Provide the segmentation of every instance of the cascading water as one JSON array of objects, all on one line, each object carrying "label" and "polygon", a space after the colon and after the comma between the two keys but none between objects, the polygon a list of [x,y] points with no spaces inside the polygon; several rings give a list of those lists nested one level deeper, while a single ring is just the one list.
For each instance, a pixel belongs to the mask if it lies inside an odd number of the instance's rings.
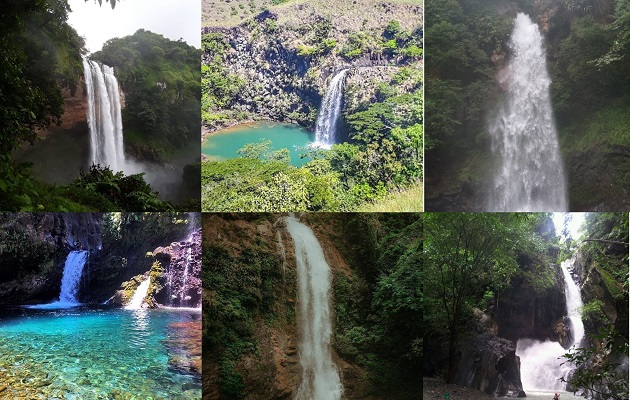
[{"label": "cascading water", "polygon": [[198,309],[201,305],[201,229],[196,229],[191,232],[187,239],[179,242],[174,242],[169,246],[165,248],[161,248],[160,252],[168,254],[170,259],[166,267],[166,272],[163,277],[161,283],[164,287],[165,292],[159,294],[156,300],[165,306],[171,308],[193,308]]},{"label": "cascading water", "polygon": [[499,158],[500,164],[494,178],[494,187],[490,194],[489,207],[490,211],[566,211],[567,207],[566,182],[561,159],[549,91],[551,80],[546,68],[546,57],[543,45],[543,39],[537,25],[525,14],[519,13],[511,36],[510,47],[513,53],[512,58],[500,79],[500,83],[507,86],[506,98],[495,119],[490,124],[489,129],[492,139],[492,150]]},{"label": "cascading water", "polygon": [[30,306],[28,308],[47,309],[56,309],[76,307],[80,305],[76,297],[79,287],[80,280],[83,272],[84,266],[87,260],[89,253],[88,251],[71,251],[68,255],[65,262],[61,285],[60,296],[58,301],[52,303]]},{"label": "cascading water", "polygon": [[[516,354],[520,357],[521,365],[521,379],[524,389],[543,390],[564,390],[566,384],[559,379],[566,376],[574,367],[567,362],[561,365],[565,360],[561,357],[568,352],[557,342],[548,341],[542,342],[526,339],[518,340]],[[573,266],[574,258],[562,262],[561,267],[564,277],[567,314],[571,323],[571,331],[573,339],[572,346],[579,346],[584,336],[584,326],[578,310],[583,306],[579,288],[571,276],[568,268]]]},{"label": "cascading water", "polygon": [[333,77],[329,85],[321,105],[319,114],[316,125],[315,140],[314,146],[325,148],[329,148],[336,143],[336,133],[342,106],[344,80],[348,70],[344,69]]},{"label": "cascading water", "polygon": [[186,261],[186,265],[184,270],[183,285],[182,291],[181,293],[180,304],[185,307],[187,306],[187,303],[190,297],[187,294],[189,289],[188,282],[188,277],[191,259],[192,259],[192,250],[190,246],[187,251]]},{"label": "cascading water", "polygon": [[300,362],[302,369],[302,381],[296,396],[296,400],[339,400],[343,391],[339,375],[332,359],[330,344],[332,329],[329,300],[330,280],[330,268],[326,262],[322,249],[312,230],[293,217],[287,217],[286,222],[288,231],[294,242],[298,271],[301,334],[300,351]]},{"label": "cascading water", "polygon": [[131,299],[124,308],[130,310],[140,309],[148,292],[150,284],[150,276],[140,284],[136,289]]},{"label": "cascading water", "polygon": [[84,75],[86,85],[88,101],[88,121],[90,133],[91,150],[90,154],[92,163],[110,167],[113,171],[122,171],[125,165],[125,159],[123,143],[123,135],[119,89],[118,83],[112,68],[106,65],[100,65],[95,62],[83,57]]}]

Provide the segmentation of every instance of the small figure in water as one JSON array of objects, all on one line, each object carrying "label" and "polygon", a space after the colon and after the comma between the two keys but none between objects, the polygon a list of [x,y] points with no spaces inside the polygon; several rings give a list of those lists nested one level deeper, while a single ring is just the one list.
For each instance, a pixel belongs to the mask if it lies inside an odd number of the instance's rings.
[{"label": "small figure in water", "polygon": [[551,400],[559,400],[559,396],[558,393],[555,393],[554,398]]}]

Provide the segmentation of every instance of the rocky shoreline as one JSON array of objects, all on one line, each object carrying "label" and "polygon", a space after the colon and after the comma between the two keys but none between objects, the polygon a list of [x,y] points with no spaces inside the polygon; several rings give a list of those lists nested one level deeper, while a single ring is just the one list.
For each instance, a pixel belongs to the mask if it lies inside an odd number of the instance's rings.
[{"label": "rocky shoreline", "polygon": [[453,384],[446,384],[443,380],[434,378],[423,378],[423,394],[422,398],[425,400],[444,400],[446,395],[452,400],[479,400],[492,399],[493,397],[479,390],[460,386]]}]

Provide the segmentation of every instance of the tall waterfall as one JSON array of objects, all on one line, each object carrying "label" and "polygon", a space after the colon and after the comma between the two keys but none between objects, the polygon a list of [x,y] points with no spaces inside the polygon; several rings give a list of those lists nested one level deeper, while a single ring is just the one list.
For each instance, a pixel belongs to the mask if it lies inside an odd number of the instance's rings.
[{"label": "tall waterfall", "polygon": [[[521,380],[525,389],[544,390],[564,390],[566,384],[558,379],[565,377],[574,367],[567,362],[563,365],[559,365],[566,361],[561,357],[568,352],[559,343],[550,341],[541,342],[525,339],[518,341],[516,355],[520,356],[521,366]],[[571,331],[573,339],[572,346],[579,346],[584,336],[584,326],[578,310],[583,306],[579,288],[572,278],[568,268],[573,266],[574,258],[562,262],[561,266],[565,283],[565,294],[567,314],[571,323]]]},{"label": "tall waterfall", "polygon": [[150,276],[140,284],[136,289],[131,299],[124,308],[133,310],[134,309],[140,309],[148,292],[150,284]]},{"label": "tall waterfall", "polygon": [[112,67],[105,65],[100,65],[95,62],[83,57],[84,75],[86,85],[88,101],[88,120],[91,146],[90,157],[90,162],[104,166],[108,166],[115,171],[122,171],[125,165],[125,158],[123,144],[123,135],[119,86]]},{"label": "tall waterfall", "polygon": [[500,78],[500,84],[507,86],[506,97],[489,129],[492,139],[492,150],[499,158],[500,164],[494,178],[494,186],[489,198],[489,207],[491,211],[567,211],[566,185],[549,92],[551,81],[546,66],[546,57],[543,45],[543,39],[537,25],[525,14],[519,13],[516,19],[510,42],[510,47],[513,53],[511,60]]},{"label": "tall waterfall", "polygon": [[336,143],[336,133],[339,122],[339,118],[342,108],[344,80],[348,70],[344,69],[333,77],[325,94],[319,113],[316,126],[315,141],[315,146],[329,148]]},{"label": "tall waterfall", "polygon": [[293,217],[287,217],[287,229],[294,242],[298,270],[301,340],[299,346],[300,362],[302,369],[302,381],[296,396],[296,400],[339,400],[343,390],[337,370],[332,359],[330,343],[332,332],[329,298],[331,274],[322,249],[312,230]]},{"label": "tall waterfall", "polygon": [[80,304],[76,298],[79,287],[80,280],[83,272],[84,266],[87,260],[89,252],[87,251],[73,251],[68,254],[65,262],[61,285],[59,300],[52,303],[30,306],[28,308],[47,309],[56,309],[76,307]]}]

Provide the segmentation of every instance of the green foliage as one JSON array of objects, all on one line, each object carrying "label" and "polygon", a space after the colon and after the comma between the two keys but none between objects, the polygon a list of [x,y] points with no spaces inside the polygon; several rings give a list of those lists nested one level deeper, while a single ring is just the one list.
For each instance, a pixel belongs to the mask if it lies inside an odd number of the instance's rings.
[{"label": "green foliage", "polygon": [[56,0],[37,0],[25,4],[13,1],[3,5],[3,12],[0,21],[3,33],[0,39],[0,68],[3,72],[0,81],[0,154],[7,154],[23,143],[35,141],[35,129],[43,129],[54,123],[58,123],[63,112],[63,101],[59,86],[68,86],[73,93],[77,85],[76,78],[82,70],[79,50],[83,48],[84,42],[66,21],[69,7],[66,1]]},{"label": "green foliage", "polygon": [[123,172],[115,173],[108,168],[93,164],[88,171],[81,170],[80,175],[68,188],[67,197],[88,205],[92,208],[102,211],[131,210],[136,211],[165,211],[172,210],[172,206],[168,203],[161,201],[144,180],[142,174],[138,174],[125,176]]},{"label": "green foliage", "polygon": [[[6,212],[0,212],[0,223],[3,227],[0,231],[0,270],[2,273],[1,282],[19,279],[45,268],[45,263],[54,258],[54,246],[46,241],[39,240],[21,224],[18,222],[22,214]],[[45,214],[34,214],[30,216],[33,220],[33,223],[39,223]]]},{"label": "green foliage", "polygon": [[589,261],[593,262],[603,279],[608,290],[615,299],[627,302],[628,294],[628,213],[611,213],[587,213],[586,218],[586,235],[588,239],[605,240],[627,244],[610,243],[593,241],[585,242],[582,246],[582,250]]},{"label": "green foliage", "polygon": [[623,400],[627,399],[629,387],[628,382],[628,377],[619,361],[629,357],[627,332],[621,333],[609,327],[598,334],[591,336],[591,340],[604,343],[603,349],[604,357],[596,358],[597,349],[593,347],[589,348],[578,348],[565,355],[565,359],[577,367],[569,379],[561,378],[562,382],[567,382],[573,387],[585,390],[592,398],[600,400],[608,399],[613,400]]},{"label": "green foliage", "polygon": [[507,288],[511,280],[518,272],[517,256],[522,252],[536,250],[538,239],[533,230],[540,221],[535,214],[483,213],[436,213],[425,216],[426,234],[424,244],[425,271],[423,275],[426,316],[426,321],[431,335],[439,336],[448,342],[449,362],[448,380],[453,378],[456,345],[463,333],[463,327],[472,314],[471,306],[479,303],[488,291],[497,293]]},{"label": "green foliage", "polygon": [[[421,281],[423,262],[422,250],[423,224],[420,214],[343,214],[333,217],[344,239],[339,241],[338,248],[343,249],[344,243],[351,244],[353,276],[349,277],[340,272],[335,273],[333,279],[333,293],[335,312],[335,328],[332,345],[340,355],[364,368],[367,373],[366,378],[374,393],[386,393],[391,396],[395,393],[397,398],[413,398],[417,394],[422,353],[420,344],[423,319]],[[318,224],[326,225],[331,222],[324,218]]]},{"label": "green foliage", "polygon": [[339,209],[340,203],[337,193],[339,182],[337,175],[330,171],[329,165],[324,161],[315,162],[302,168],[293,167],[287,163],[286,152],[269,152],[263,148],[255,149],[251,144],[240,152],[247,157],[220,162],[205,162],[202,166],[202,210],[223,211],[297,211]]},{"label": "green foliage", "polygon": [[445,153],[454,158],[470,157],[469,148],[479,148],[479,140],[485,136],[486,114],[492,106],[487,100],[495,85],[494,77],[495,73],[491,57],[495,53],[505,53],[507,43],[512,26],[512,18],[498,13],[491,3],[477,2],[473,5],[464,0],[428,0],[426,4],[426,13],[435,17],[427,20],[426,29],[427,33],[426,44],[433,51],[425,55],[427,84],[426,121],[429,134],[426,140],[426,147],[428,151],[442,152],[441,157],[445,157]]},{"label": "green foliage", "polygon": [[224,60],[226,53],[229,48],[229,44],[223,35],[219,33],[210,33],[202,35],[202,49],[207,58],[207,62],[202,64],[201,71],[201,83],[202,97],[201,101],[202,115],[202,121],[208,124],[218,120],[227,119],[227,114],[218,111],[228,109],[235,102],[245,82],[239,76],[229,73],[224,64]]},{"label": "green foliage", "polygon": [[252,246],[249,239],[247,244],[243,244],[239,255],[232,254],[225,248],[215,245],[203,244],[203,263],[202,280],[204,291],[203,348],[204,358],[209,357],[219,362],[219,384],[223,397],[231,399],[238,399],[244,397],[244,385],[243,378],[235,369],[241,357],[256,351],[256,345],[252,336],[253,319],[259,316],[267,316],[272,314],[271,306],[276,299],[276,291],[282,279],[277,256],[274,252]]},{"label": "green foliage", "polygon": [[582,319],[586,321],[593,320],[601,323],[606,321],[606,316],[602,310],[604,303],[599,299],[594,299],[583,305],[579,311]]}]

